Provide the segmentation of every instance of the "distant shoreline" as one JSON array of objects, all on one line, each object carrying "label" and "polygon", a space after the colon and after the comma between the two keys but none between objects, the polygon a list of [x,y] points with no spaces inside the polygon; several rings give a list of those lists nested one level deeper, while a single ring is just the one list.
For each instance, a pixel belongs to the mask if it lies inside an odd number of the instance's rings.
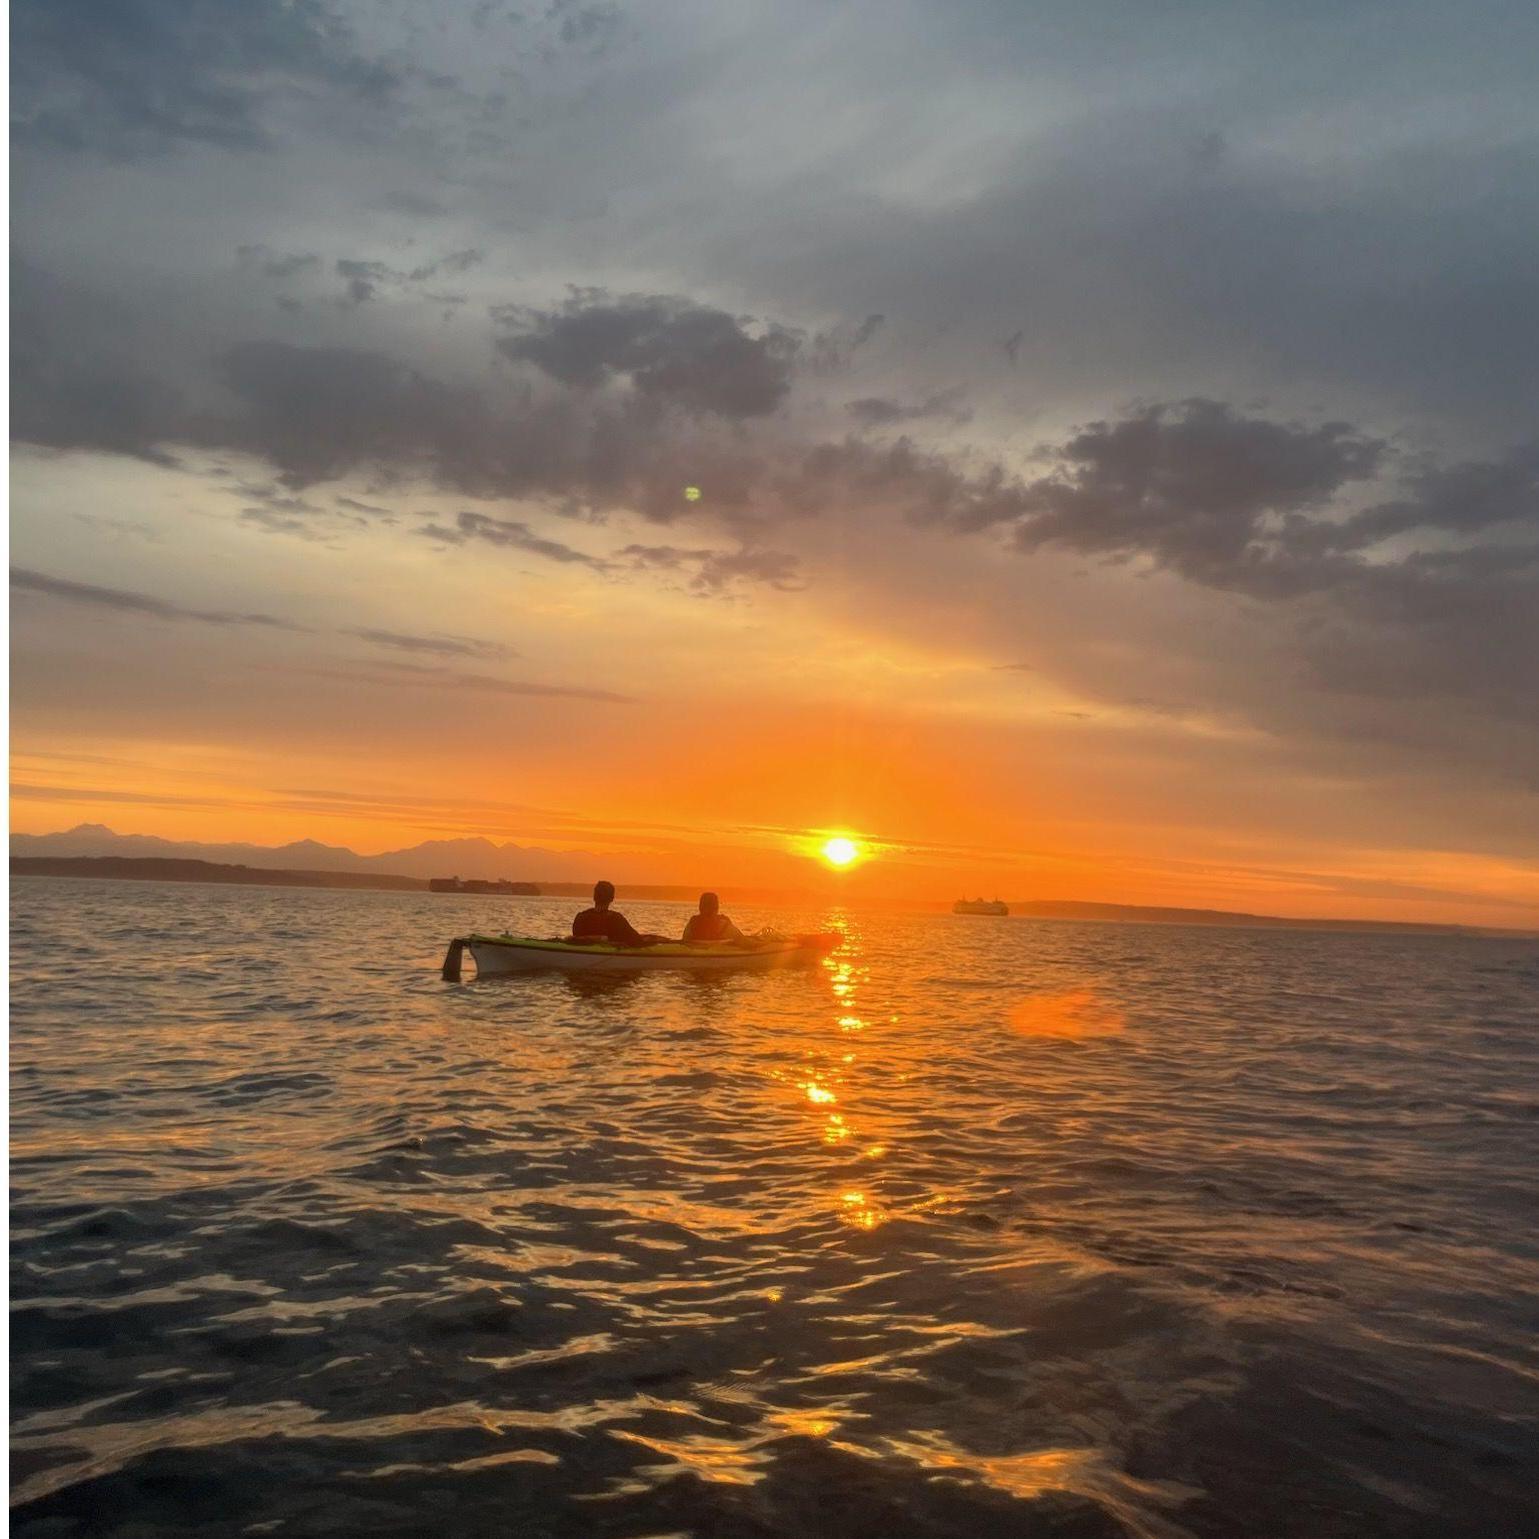
[{"label": "distant shoreline", "polygon": [[[186,859],[143,857],[10,857],[11,876],[124,880],[367,891],[429,892],[429,879],[403,875],[300,869],[272,869]],[[1116,923],[1220,928],[1426,935],[1464,935],[1539,939],[1539,932],[1510,928],[1386,921],[1280,917],[1219,910],[1055,900],[1016,900],[1009,903],[1010,917],[1093,923]],[[723,901],[774,907],[814,905],[826,900],[819,894],[723,887]],[[698,891],[695,886],[624,884],[624,896],[634,901],[696,902]],[[860,898],[856,907],[900,912],[949,913],[948,903]],[[541,882],[539,897],[587,898],[590,888],[583,883]],[[983,927],[1009,921],[999,916],[956,916],[957,924]],[[497,893],[448,893],[441,896],[508,897]]]},{"label": "distant shoreline", "polygon": [[294,869],[272,869],[185,859],[136,857],[10,857],[11,875],[202,883],[220,885],[251,885],[364,890],[428,891],[428,879],[381,873],[353,873]]}]

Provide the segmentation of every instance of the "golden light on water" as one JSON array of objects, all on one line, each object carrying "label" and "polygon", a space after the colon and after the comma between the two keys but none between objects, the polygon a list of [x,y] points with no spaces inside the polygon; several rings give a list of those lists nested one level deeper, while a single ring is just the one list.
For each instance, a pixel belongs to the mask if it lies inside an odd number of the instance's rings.
[{"label": "golden light on water", "polygon": [[822,857],[831,865],[837,868],[845,868],[852,864],[860,855],[860,848],[854,840],[844,836],[835,836],[827,840],[823,845],[821,851]]}]

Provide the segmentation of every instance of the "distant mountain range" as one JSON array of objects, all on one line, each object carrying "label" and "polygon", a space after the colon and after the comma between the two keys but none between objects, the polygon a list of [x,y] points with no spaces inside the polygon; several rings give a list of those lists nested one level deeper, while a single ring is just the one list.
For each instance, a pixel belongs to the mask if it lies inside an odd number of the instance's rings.
[{"label": "distant mountain range", "polygon": [[[135,877],[139,879],[251,883],[238,867],[276,874],[267,880],[306,886],[416,888],[432,877],[538,882],[546,895],[585,895],[594,874],[612,862],[587,851],[559,852],[478,838],[427,841],[405,849],[369,856],[307,839],[276,847],[171,841],[152,836],[118,834],[101,824],[81,824],[67,831],[44,835],[12,834],[11,853],[15,874]],[[1427,933],[1476,933],[1466,926],[1367,920],[1291,918],[1218,910],[1053,900],[1010,900],[1010,913],[1017,917],[1210,926]],[[807,892],[721,886],[722,895],[753,903],[805,902]],[[630,897],[694,900],[697,888],[625,882]],[[879,908],[939,911],[951,904],[866,897],[862,902]],[[68,868],[69,861],[107,861],[106,866]]]},{"label": "distant mountain range", "polygon": [[409,848],[368,856],[308,839],[274,847],[240,843],[220,844],[168,840],[153,836],[119,834],[102,824],[81,824],[67,831],[42,835],[12,834],[10,855],[25,858],[119,857],[193,860],[266,869],[400,875],[427,878],[445,876],[494,880],[503,878],[539,882],[586,882],[604,862],[589,852],[561,852],[477,838],[427,841]]}]

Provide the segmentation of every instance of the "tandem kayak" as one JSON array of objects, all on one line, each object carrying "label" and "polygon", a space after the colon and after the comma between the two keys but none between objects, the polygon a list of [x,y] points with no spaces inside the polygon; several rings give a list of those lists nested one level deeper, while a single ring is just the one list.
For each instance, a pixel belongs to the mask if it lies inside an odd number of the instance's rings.
[{"label": "tandem kayak", "polygon": [[492,936],[474,934],[451,941],[442,976],[453,982],[460,978],[463,952],[469,949],[479,976],[541,970],[628,973],[664,970],[711,972],[734,970],[763,970],[814,963],[834,949],[843,938],[836,931],[792,936],[761,936],[741,942],[694,944],[667,942],[644,946],[621,947],[608,942],[574,941],[506,935]]}]

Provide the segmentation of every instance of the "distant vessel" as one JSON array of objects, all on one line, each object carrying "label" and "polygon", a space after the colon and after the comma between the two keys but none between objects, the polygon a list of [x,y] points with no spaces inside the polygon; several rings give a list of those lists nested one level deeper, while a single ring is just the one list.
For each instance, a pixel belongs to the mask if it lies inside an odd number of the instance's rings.
[{"label": "distant vessel", "polygon": [[976,900],[959,899],[953,904],[953,913],[965,915],[1008,916],[1010,908],[1002,901],[997,899],[988,901],[980,899]]},{"label": "distant vessel", "polygon": [[429,890],[435,892],[484,894],[518,896],[540,896],[540,888],[533,883],[502,880],[497,881],[473,879],[463,881],[456,876],[449,878],[437,878],[429,880]]}]

